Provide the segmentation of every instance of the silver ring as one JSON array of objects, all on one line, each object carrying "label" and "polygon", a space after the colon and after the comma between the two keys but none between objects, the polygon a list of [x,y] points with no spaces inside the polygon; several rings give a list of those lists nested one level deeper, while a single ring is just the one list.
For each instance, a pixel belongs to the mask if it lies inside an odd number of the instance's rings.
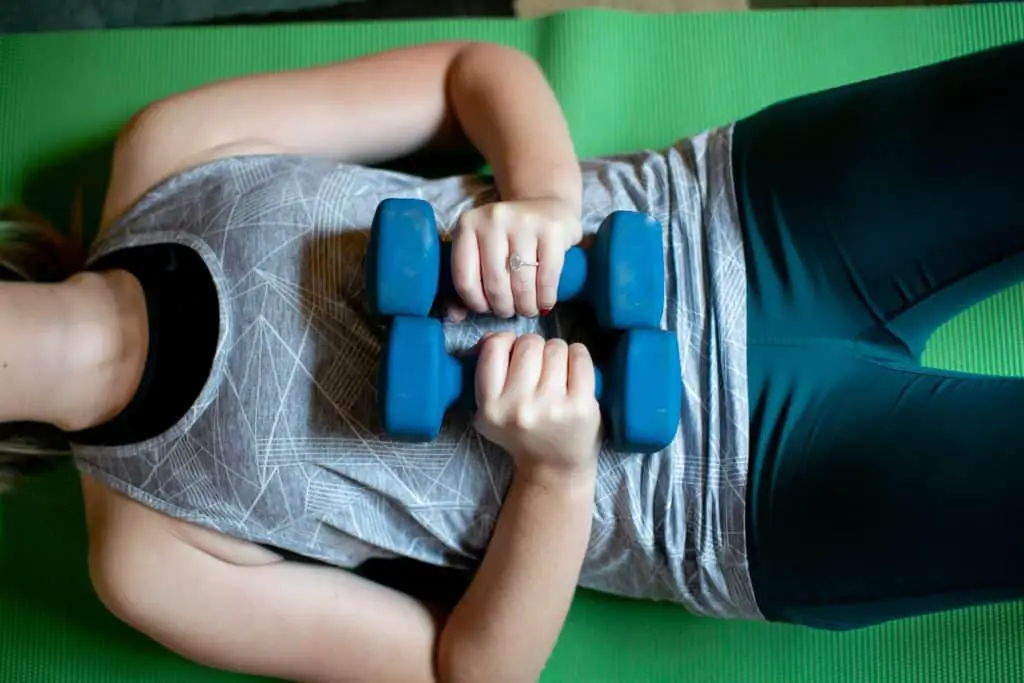
[{"label": "silver ring", "polygon": [[517,252],[512,252],[508,258],[508,266],[511,272],[516,272],[525,267],[538,267],[539,263],[536,262],[524,261]]}]

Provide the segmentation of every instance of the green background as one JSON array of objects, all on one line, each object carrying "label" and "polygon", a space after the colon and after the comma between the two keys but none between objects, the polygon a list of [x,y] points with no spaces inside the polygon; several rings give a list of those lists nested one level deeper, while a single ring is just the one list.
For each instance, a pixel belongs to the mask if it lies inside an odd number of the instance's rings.
[{"label": "green background", "polygon": [[[862,10],[643,17],[590,10],[529,22],[493,20],[137,31],[0,37],[0,203],[25,202],[65,225],[74,192],[84,191],[87,218],[95,218],[102,197],[112,136],[134,111],[152,99],[211,80],[254,71],[301,66],[411,43],[455,37],[502,41],[532,52],[543,64],[567,112],[581,156],[664,145],[681,136],[740,117],[781,98],[910,67],[1024,37],[1024,6],[1010,4],[936,9]],[[845,634],[821,633],[795,627],[697,619],[676,607],[625,601],[581,592],[545,676],[546,681],[854,682],[873,681],[1024,681],[1024,605],[988,607],[913,620]],[[11,683],[63,681],[204,682],[237,679],[191,665],[116,622],[99,606],[88,583],[83,522],[74,473],[68,468],[26,486],[0,504],[0,682]],[[925,357],[929,364],[980,372],[1024,375],[1024,289],[1018,287],[983,303],[945,326],[934,338]]]}]

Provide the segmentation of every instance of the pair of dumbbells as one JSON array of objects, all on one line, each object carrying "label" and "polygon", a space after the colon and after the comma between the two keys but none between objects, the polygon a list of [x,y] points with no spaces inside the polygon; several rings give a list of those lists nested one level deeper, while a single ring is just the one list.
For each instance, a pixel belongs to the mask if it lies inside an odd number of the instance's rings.
[{"label": "pair of dumbbells", "polygon": [[[636,212],[616,211],[603,221],[590,248],[573,247],[567,251],[558,287],[558,302],[583,301],[592,306],[599,326],[621,332],[611,361],[597,371],[595,391],[604,417],[606,436],[617,450],[652,453],[667,446],[675,436],[680,417],[682,391],[679,348],[674,334],[660,329],[663,310],[665,280],[661,225],[650,217]],[[432,206],[421,199],[395,198],[382,201],[374,214],[365,264],[366,290],[374,314],[391,319],[377,372],[378,412],[385,431],[392,438],[411,441],[430,441],[437,437],[445,414],[452,406],[475,409],[475,357],[448,355],[441,322],[429,316],[437,300],[454,294],[450,271],[450,244],[441,242]]]}]

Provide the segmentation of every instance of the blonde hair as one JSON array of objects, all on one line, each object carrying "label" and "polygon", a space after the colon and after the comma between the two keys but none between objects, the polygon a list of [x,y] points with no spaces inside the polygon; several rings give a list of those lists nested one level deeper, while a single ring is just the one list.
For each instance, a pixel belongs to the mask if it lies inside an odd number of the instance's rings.
[{"label": "blonde hair", "polygon": [[[0,210],[0,280],[16,280],[38,282],[56,282],[64,279],[79,269],[82,264],[82,250],[80,245],[62,235],[40,216],[19,206]],[[46,425],[16,423],[0,424],[0,492],[10,488],[21,477],[48,469],[62,460],[56,456],[69,455],[70,449],[67,440],[59,430]]]}]

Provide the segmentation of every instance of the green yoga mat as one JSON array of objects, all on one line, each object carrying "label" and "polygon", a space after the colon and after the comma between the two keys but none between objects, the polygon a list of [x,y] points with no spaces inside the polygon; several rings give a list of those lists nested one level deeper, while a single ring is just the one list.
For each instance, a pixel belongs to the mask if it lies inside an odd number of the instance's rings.
[{"label": "green yoga mat", "polygon": [[[146,31],[0,37],[0,202],[24,201],[64,224],[75,191],[83,190],[87,216],[94,217],[101,199],[111,136],[132,112],[151,99],[213,79],[259,70],[294,67],[415,42],[456,37],[496,40],[527,49],[543,63],[566,109],[582,156],[667,144],[675,138],[739,117],[777,99],[921,64],[1024,37],[1024,5],[995,5],[962,8],[644,17],[602,12],[579,12],[532,22],[482,21]],[[687,616],[680,608],[614,599],[584,592],[579,595],[544,680],[596,683],[794,681],[810,683],[1024,681],[1024,605],[996,606],[907,621],[847,634],[820,633],[788,626],[714,621]],[[85,537],[74,473],[69,469],[30,484],[0,504],[0,683],[85,682],[208,683],[240,679],[191,665],[124,627],[104,612],[90,590],[85,560]],[[928,363],[985,373],[1024,374],[1024,289],[1018,287],[981,304],[944,327],[929,346]]]}]

